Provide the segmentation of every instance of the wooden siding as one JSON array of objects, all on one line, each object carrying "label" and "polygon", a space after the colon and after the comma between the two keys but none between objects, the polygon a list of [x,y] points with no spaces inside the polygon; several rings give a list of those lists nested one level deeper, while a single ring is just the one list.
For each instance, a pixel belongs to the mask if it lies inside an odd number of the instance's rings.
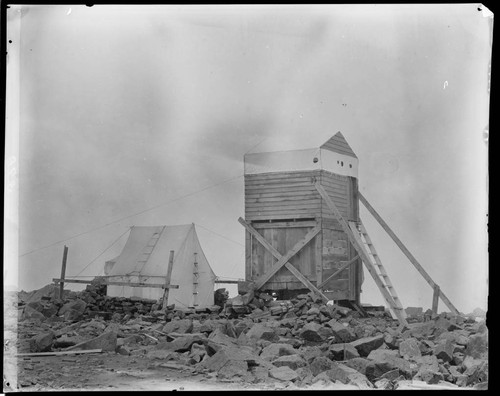
[{"label": "wooden siding", "polygon": [[[257,230],[271,245],[284,255],[312,229],[312,227],[295,227],[281,228],[262,228]],[[269,271],[273,264],[278,260],[253,237],[251,237],[250,245],[251,249],[250,259],[247,262],[246,274],[250,274],[249,280],[254,281]],[[290,263],[293,265],[309,280],[316,283],[316,258],[317,244],[320,243],[319,238],[321,234],[319,234],[306,245],[295,255],[290,259]],[[289,270],[283,267],[263,286],[262,290],[301,289],[305,287]]]},{"label": "wooden siding", "polygon": [[[349,177],[335,174],[323,170],[321,174],[320,182],[339,210],[343,217],[350,218],[349,214],[350,210],[349,193]],[[329,208],[324,200],[321,200],[322,204],[321,212],[324,219],[335,219],[335,216]]]},{"label": "wooden siding", "polygon": [[[359,220],[359,214],[356,178],[336,174],[322,170],[245,175],[245,217],[259,233],[277,249],[281,254],[285,254],[320,221],[322,231],[289,261],[309,280],[316,285],[332,274],[346,262],[354,257],[356,253],[335,217],[313,185],[315,178],[319,180],[344,217],[350,220]],[[325,294],[333,300],[349,299],[359,301],[359,297],[362,275],[362,265],[359,259],[323,287]],[[277,260],[256,239],[246,232],[246,267],[245,272],[246,280],[254,281],[266,273]],[[284,266],[263,286],[261,290],[300,290],[306,287]]]},{"label": "wooden siding", "polygon": [[318,178],[341,212],[347,218],[352,219],[352,212],[349,200],[352,195],[351,178],[322,170],[293,172],[283,172],[249,175],[245,175],[245,217],[246,221],[280,219],[323,218],[334,219],[334,215],[323,201],[313,185],[313,179]]},{"label": "wooden siding", "polygon": [[[342,231],[323,228],[322,233],[322,278],[326,279],[338,270],[344,264],[350,259],[349,243],[346,234]],[[334,292],[338,299],[348,299],[350,295],[350,279],[351,275],[350,266],[324,285],[323,290]]]},{"label": "wooden siding", "polygon": [[321,171],[299,171],[295,172],[281,172],[249,175],[245,175],[245,217],[246,221],[263,220],[288,219],[315,218],[321,216],[321,211],[322,207],[321,198],[317,192],[313,184],[314,177],[319,177]]}]

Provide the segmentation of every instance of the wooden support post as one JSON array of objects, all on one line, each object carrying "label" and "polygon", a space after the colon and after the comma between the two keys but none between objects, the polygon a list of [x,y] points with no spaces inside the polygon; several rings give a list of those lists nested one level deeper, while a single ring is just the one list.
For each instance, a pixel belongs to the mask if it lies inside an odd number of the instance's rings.
[{"label": "wooden support post", "polygon": [[432,310],[434,314],[437,314],[438,312],[438,305],[440,292],[440,288],[439,285],[435,284],[434,287],[433,297],[432,304]]},{"label": "wooden support post", "polygon": [[[358,194],[360,200],[366,208],[379,223],[382,227],[388,234],[407,257],[417,270],[429,284],[434,290],[436,284],[425,270],[416,259],[409,251],[401,241],[390,228],[387,224],[375,210],[368,202],[364,196],[359,191]],[[459,311],[457,309],[445,295],[440,289],[439,295],[448,308],[455,314],[459,315]]]},{"label": "wooden support post", "polygon": [[64,283],[66,268],[67,257],[68,251],[68,247],[65,245],[64,247],[62,263],[61,272],[61,279],[59,293],[59,298],[62,300],[64,296],[63,294],[64,290]]},{"label": "wooden support post", "polygon": [[165,278],[165,289],[163,297],[162,309],[165,311],[168,303],[169,289],[169,288],[171,280],[171,276],[173,267],[174,259],[174,251],[172,250],[171,249],[170,253],[167,271],[167,274]]}]

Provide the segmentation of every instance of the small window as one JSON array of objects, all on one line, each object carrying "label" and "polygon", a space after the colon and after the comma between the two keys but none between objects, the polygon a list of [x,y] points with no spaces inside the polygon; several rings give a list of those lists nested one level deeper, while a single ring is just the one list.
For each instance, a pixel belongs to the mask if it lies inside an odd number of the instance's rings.
[{"label": "small window", "polygon": [[343,166],[343,161],[341,161],[341,166]]},{"label": "small window", "polygon": [[339,164],[339,161],[337,159],[337,164]]},{"label": "small window", "polygon": [[352,164],[349,164],[349,167],[352,168]]}]

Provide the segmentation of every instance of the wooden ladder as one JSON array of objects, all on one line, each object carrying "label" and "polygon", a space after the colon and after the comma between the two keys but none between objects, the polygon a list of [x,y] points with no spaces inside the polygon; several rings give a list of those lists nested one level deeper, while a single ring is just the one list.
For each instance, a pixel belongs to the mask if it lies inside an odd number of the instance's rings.
[{"label": "wooden ladder", "polygon": [[359,241],[364,247],[368,247],[367,253],[369,258],[371,259],[375,269],[378,269],[378,275],[381,280],[383,285],[388,291],[394,302],[393,307],[390,303],[390,307],[398,318],[401,316],[406,319],[406,314],[395,289],[380,259],[364,225],[360,220],[359,222],[349,221],[349,226],[356,238],[359,236]]},{"label": "wooden ladder", "polygon": [[193,272],[193,306],[195,307],[199,305],[198,302],[198,296],[199,292],[198,288],[199,282],[199,268],[197,258],[197,254],[195,251],[194,255]]},{"label": "wooden ladder", "polygon": [[[333,213],[355,249],[361,257],[362,261],[375,282],[388,305],[398,320],[401,326],[407,326],[406,316],[404,310],[398,306],[386,285],[386,284],[379,275],[371,258],[371,255],[365,246],[365,244],[361,238],[356,222],[347,222],[342,216],[335,204],[318,180],[313,183],[327,205]],[[353,228],[350,223],[354,224]]]},{"label": "wooden ladder", "polygon": [[155,247],[158,242],[163,231],[165,227],[163,227],[161,231],[157,232],[155,232],[148,242],[148,244],[146,245],[141,253],[137,262],[138,265],[142,265],[140,271],[141,273],[143,269],[150,257]]}]

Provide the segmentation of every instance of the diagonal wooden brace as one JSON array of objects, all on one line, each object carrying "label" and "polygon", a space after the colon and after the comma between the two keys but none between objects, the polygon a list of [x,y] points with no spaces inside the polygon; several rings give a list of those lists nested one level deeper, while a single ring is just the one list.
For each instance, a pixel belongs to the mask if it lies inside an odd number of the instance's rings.
[{"label": "diagonal wooden brace", "polygon": [[356,261],[359,257],[359,255],[356,255],[356,256],[347,262],[343,265],[335,272],[322,282],[318,285],[318,288],[321,288],[343,271]]},{"label": "diagonal wooden brace", "polygon": [[399,310],[394,300],[380,279],[367,253],[363,247],[359,236],[352,231],[347,222],[342,216],[340,212],[321,184],[317,180],[314,184],[317,190],[320,194],[329,208],[333,213],[346,234],[349,240],[360,256],[362,261],[378,287],[383,296],[401,324],[407,325],[406,320]]},{"label": "diagonal wooden brace", "polygon": [[255,289],[261,288],[278,270],[284,266],[308,288],[315,293],[321,296],[321,297],[325,302],[329,300],[325,295],[304,276],[288,261],[296,254],[311,240],[322,230],[319,225],[315,226],[312,230],[310,230],[302,240],[295,244],[295,246],[284,255],[283,255],[278,251],[260,234],[249,224],[240,217],[238,220],[247,230],[252,235],[278,260],[267,273],[261,276],[255,283]]},{"label": "diagonal wooden brace", "polygon": [[[437,285],[430,276],[416,259],[409,251],[388,225],[369,203],[363,195],[359,191],[359,200],[379,223],[382,227],[406,256],[412,264],[428,283],[435,292]],[[439,289],[438,295],[452,312],[457,315],[460,314],[458,310],[452,303],[444,293]]]}]

